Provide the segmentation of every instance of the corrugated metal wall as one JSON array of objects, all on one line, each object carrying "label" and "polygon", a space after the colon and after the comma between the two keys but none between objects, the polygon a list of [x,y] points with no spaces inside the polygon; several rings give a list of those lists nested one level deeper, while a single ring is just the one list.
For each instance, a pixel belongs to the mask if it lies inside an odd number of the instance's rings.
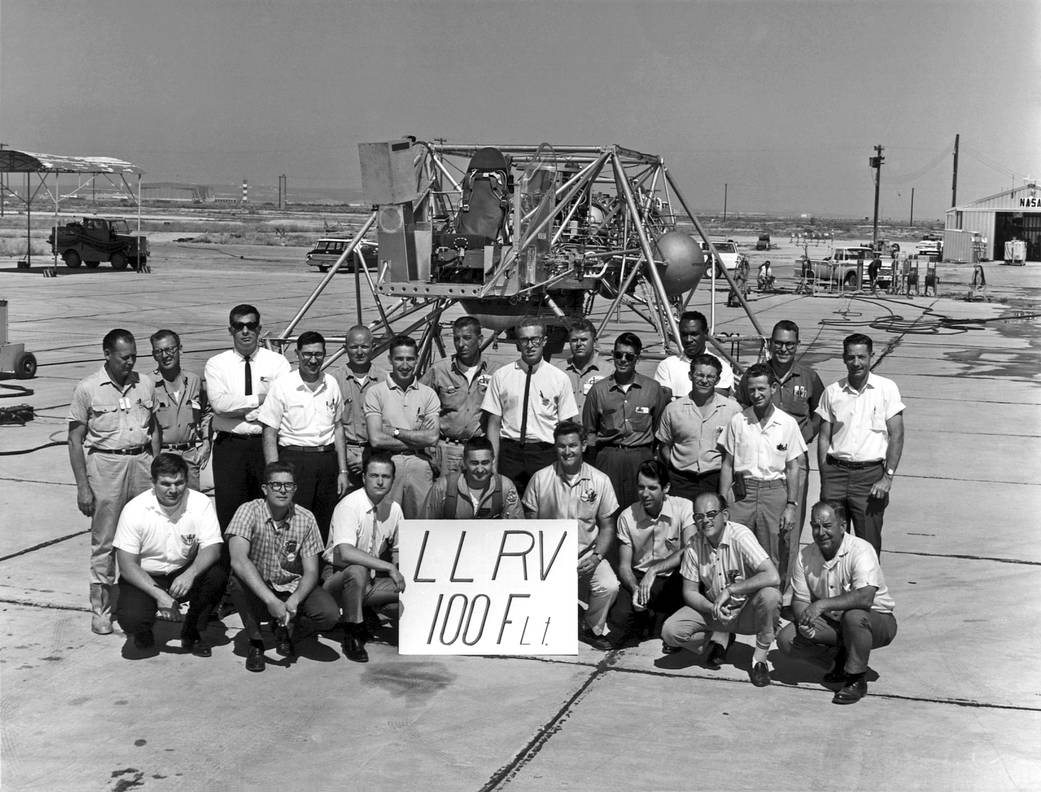
[{"label": "corrugated metal wall", "polygon": [[[943,255],[944,260],[971,262],[971,238],[975,232],[988,241],[985,250],[986,260],[994,260],[995,212],[986,210],[951,209],[946,212]],[[965,242],[963,237],[970,241]]]}]

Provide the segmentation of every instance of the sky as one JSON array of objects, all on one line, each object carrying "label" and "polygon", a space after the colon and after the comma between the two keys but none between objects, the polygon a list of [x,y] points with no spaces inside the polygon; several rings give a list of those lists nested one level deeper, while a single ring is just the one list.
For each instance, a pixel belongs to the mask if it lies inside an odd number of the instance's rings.
[{"label": "sky", "polygon": [[730,0],[723,2],[574,0],[321,2],[317,0],[0,0],[0,141],[13,148],[49,153],[106,155],[133,161],[151,181],[272,185],[283,172],[293,187],[360,187],[357,143],[414,135],[460,142],[619,145],[663,156],[689,203],[702,212],[720,212],[726,187],[728,211],[863,217],[872,214],[873,172],[867,163],[875,145],[884,145],[880,206],[882,217],[909,219],[912,187],[915,219],[939,218],[950,204],[954,139],[961,134],[957,199],[962,203],[1041,178],[1041,1],[983,0],[979,2]]}]

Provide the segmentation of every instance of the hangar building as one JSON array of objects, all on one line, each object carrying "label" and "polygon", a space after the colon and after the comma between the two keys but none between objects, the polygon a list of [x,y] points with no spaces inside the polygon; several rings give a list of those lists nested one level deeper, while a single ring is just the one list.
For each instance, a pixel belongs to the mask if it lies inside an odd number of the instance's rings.
[{"label": "hangar building", "polygon": [[1016,239],[1026,242],[1026,260],[1041,261],[1041,189],[1035,181],[946,211],[943,244],[944,260],[967,262],[973,262],[973,238],[986,240],[982,253],[982,260],[1000,260],[1004,257],[1005,241]]}]

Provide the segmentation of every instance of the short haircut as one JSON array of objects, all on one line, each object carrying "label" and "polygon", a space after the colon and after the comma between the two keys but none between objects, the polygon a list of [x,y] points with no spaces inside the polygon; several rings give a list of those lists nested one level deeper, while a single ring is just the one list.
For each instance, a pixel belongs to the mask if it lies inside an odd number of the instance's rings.
[{"label": "short haircut", "polygon": [[621,345],[630,347],[636,350],[638,354],[642,351],[642,343],[640,339],[635,333],[629,332],[624,332],[615,339],[614,346],[616,348]]},{"label": "short haircut", "polygon": [[103,351],[107,351],[114,350],[115,346],[118,342],[123,341],[127,343],[136,344],[135,338],[131,332],[124,329],[118,328],[109,331],[104,337],[102,343]]},{"label": "short haircut", "polygon": [[315,344],[321,344],[324,348],[326,343],[324,338],[318,331],[305,331],[297,338],[296,345],[296,349],[299,351],[303,346]]},{"label": "short haircut", "polygon": [[683,324],[684,322],[695,321],[699,322],[703,331],[707,331],[708,327],[708,322],[705,316],[700,311],[692,310],[682,312],[678,324]]},{"label": "short haircut", "polygon": [[295,482],[295,468],[291,463],[284,461],[276,460],[266,464],[263,470],[263,483],[266,483],[272,475],[280,473],[286,473],[292,476]]},{"label": "short haircut", "polygon": [[702,353],[694,357],[691,361],[690,367],[692,371],[697,365],[707,365],[715,368],[718,377],[722,375],[722,362],[716,357],[707,353]]},{"label": "short haircut", "polygon": [[180,346],[180,340],[179,336],[175,331],[168,329],[160,329],[151,335],[149,340],[151,345],[154,346],[160,341],[165,338],[172,338],[177,346]]},{"label": "short haircut", "polygon": [[536,317],[525,317],[515,326],[515,333],[519,334],[520,330],[530,327],[538,327],[541,336],[546,334],[546,324],[543,319]]},{"label": "short haircut", "polygon": [[716,501],[718,510],[727,509],[727,503],[723,496],[720,493],[712,491],[707,491],[696,494],[694,501],[695,501],[702,497],[707,495],[713,497]]},{"label": "short haircut", "polygon": [[229,325],[234,321],[236,317],[240,317],[252,314],[257,316],[257,322],[260,322],[261,316],[259,311],[255,306],[248,304],[238,304],[229,311]]},{"label": "short haircut", "polygon": [[386,464],[391,467],[392,477],[396,476],[396,466],[391,454],[384,451],[374,451],[366,455],[363,455],[362,466],[363,464],[363,474],[367,474],[372,463]]},{"label": "short haircut", "polygon": [[848,514],[845,506],[843,502],[832,500],[822,500],[814,504],[810,510],[811,516],[813,511],[820,507],[827,507],[831,509],[836,519],[842,524],[848,526]]},{"label": "short haircut", "polygon": [[638,467],[637,474],[657,481],[663,489],[670,484],[670,476],[668,466],[658,459],[649,459],[642,462]]},{"label": "short haircut", "polygon": [[745,373],[745,381],[748,382],[757,377],[766,377],[768,382],[772,384],[776,378],[770,366],[765,363],[755,363],[748,368]]},{"label": "short haircut", "polygon": [[855,333],[846,337],[843,342],[843,354],[846,354],[850,346],[863,345],[867,347],[869,355],[873,352],[873,342],[869,336],[859,333]]},{"label": "short haircut", "polygon": [[771,335],[771,337],[779,331],[786,332],[791,332],[795,333],[797,341],[799,337],[799,327],[793,320],[784,319],[777,322],[773,328]]},{"label": "short haircut", "polygon": [[400,347],[408,347],[418,354],[418,345],[416,341],[409,336],[401,335],[397,335],[392,338],[388,346],[388,352],[392,357],[395,350]]},{"label": "short haircut", "polygon": [[564,436],[571,434],[578,434],[583,443],[587,435],[585,427],[574,420],[567,420],[558,424],[554,429],[553,435],[555,441]]},{"label": "short haircut", "polygon": [[467,315],[457,318],[452,325],[453,331],[460,331],[467,328],[471,328],[479,334],[482,332],[482,326],[479,320],[475,317]]},{"label": "short haircut", "polygon": [[589,332],[595,339],[596,335],[596,326],[586,317],[578,317],[571,320],[568,325],[568,333],[577,332]]},{"label": "short haircut", "polygon": [[367,326],[363,325],[355,325],[347,330],[347,337],[356,332],[364,332],[371,340],[372,336],[372,331]]},{"label": "short haircut", "polygon": [[179,474],[187,480],[188,476],[188,464],[182,457],[176,454],[166,452],[162,452],[154,458],[151,464],[150,469],[151,481],[156,482],[161,475],[166,475],[175,476]]},{"label": "short haircut", "polygon": [[463,454],[464,458],[468,453],[474,452],[487,451],[495,453],[490,440],[486,437],[472,437],[465,442],[463,449]]}]

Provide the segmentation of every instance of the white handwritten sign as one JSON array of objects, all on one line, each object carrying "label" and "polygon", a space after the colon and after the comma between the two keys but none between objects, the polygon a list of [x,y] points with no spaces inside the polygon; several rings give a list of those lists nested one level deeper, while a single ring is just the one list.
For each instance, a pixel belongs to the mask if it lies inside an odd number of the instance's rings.
[{"label": "white handwritten sign", "polygon": [[459,521],[405,520],[399,528],[399,567],[407,585],[400,598],[403,607],[399,630],[399,653],[404,654],[544,655],[577,654],[577,541],[575,520],[473,520]]}]

